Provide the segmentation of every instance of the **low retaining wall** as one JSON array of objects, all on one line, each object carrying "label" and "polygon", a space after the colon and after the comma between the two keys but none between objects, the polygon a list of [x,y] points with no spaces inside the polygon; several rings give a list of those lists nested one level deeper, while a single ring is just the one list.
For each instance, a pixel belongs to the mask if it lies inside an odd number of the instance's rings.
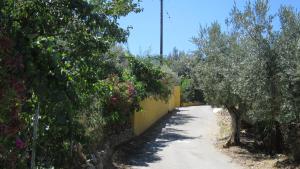
[{"label": "low retaining wall", "polygon": [[135,135],[139,135],[141,134],[150,127],[158,120],[170,111],[174,110],[175,108],[180,106],[180,88],[179,86],[175,86],[170,97],[168,101],[158,100],[157,100],[153,98],[148,98],[142,101],[141,104],[142,111],[134,113],[133,120],[133,130]]}]

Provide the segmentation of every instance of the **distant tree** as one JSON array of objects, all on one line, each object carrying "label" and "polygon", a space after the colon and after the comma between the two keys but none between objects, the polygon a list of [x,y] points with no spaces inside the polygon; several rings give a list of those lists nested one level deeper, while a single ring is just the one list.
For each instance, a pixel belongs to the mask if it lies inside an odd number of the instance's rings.
[{"label": "distant tree", "polygon": [[172,52],[169,54],[167,60],[166,58],[166,62],[173,71],[177,73],[181,80],[180,84],[181,88],[181,98],[182,102],[204,102],[202,90],[197,86],[197,81],[194,77],[194,70],[196,66],[199,62],[200,61],[200,57],[199,57],[193,53],[187,53],[183,51],[180,51],[176,48],[174,48]]}]

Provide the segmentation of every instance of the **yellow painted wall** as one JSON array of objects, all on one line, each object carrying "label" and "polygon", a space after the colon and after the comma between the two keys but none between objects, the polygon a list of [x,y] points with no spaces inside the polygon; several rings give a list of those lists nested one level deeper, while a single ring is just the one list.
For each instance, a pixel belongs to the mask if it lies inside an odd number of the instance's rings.
[{"label": "yellow painted wall", "polygon": [[168,111],[172,111],[175,107],[175,101],[174,90],[173,90],[171,95],[168,101]]},{"label": "yellow painted wall", "polygon": [[149,128],[153,124],[163,116],[169,112],[167,111],[171,111],[180,106],[180,87],[176,86],[175,86],[171,95],[168,101],[167,102],[162,100],[156,100],[153,98],[148,98],[144,100],[140,103],[142,109],[143,110],[139,112],[135,112],[133,118],[133,127],[134,133],[135,135],[139,135]]},{"label": "yellow painted wall", "polygon": [[180,90],[180,86],[175,86],[174,89],[175,105],[175,107],[180,107],[181,98],[180,97],[180,92],[181,94]]}]

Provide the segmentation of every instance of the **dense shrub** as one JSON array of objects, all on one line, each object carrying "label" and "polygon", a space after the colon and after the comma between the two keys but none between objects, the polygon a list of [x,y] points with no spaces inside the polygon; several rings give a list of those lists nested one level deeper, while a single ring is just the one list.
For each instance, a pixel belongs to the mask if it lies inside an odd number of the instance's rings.
[{"label": "dense shrub", "polygon": [[[18,169],[27,168],[31,165],[32,152],[36,152],[36,166],[46,168],[74,168],[78,165],[75,156],[85,161],[87,155],[105,141],[107,135],[120,132],[124,129],[130,127],[131,114],[139,108],[139,103],[143,98],[153,95],[166,98],[169,94],[168,84],[164,82],[165,75],[163,71],[149,63],[145,63],[131,56],[122,50],[118,50],[117,43],[125,42],[129,32],[119,27],[117,19],[131,12],[139,12],[138,3],[131,0],[127,1],[109,1],[61,0],[43,1],[37,0],[15,1],[5,0],[0,2],[0,124],[0,168]],[[37,126],[37,140],[33,139],[33,126]],[[33,118],[37,116],[38,122]]]},{"label": "dense shrub", "polygon": [[175,48],[174,48],[172,53],[170,53],[168,57],[166,59],[166,63],[174,73],[176,73],[178,77],[180,82],[179,84],[181,88],[181,102],[199,102],[204,103],[203,93],[200,87],[198,86],[200,85],[196,77],[195,76],[195,69],[201,59],[202,58],[198,56],[194,53],[189,54],[181,51],[179,51]]},{"label": "dense shrub", "polygon": [[205,103],[203,93],[201,89],[200,90],[198,85],[194,80],[194,79],[185,78],[181,78],[180,89],[181,87],[181,102],[185,103],[186,102],[196,102]]}]

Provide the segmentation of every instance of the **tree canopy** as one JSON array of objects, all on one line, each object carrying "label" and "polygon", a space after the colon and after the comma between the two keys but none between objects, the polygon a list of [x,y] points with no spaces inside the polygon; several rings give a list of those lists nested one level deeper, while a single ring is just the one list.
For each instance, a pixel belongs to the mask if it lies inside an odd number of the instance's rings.
[{"label": "tree canopy", "polygon": [[[192,40],[198,47],[197,53],[199,57],[203,58],[196,69],[196,75],[208,103],[219,106],[225,106],[233,116],[233,128],[239,132],[239,121],[240,116],[246,116],[251,118],[253,122],[265,121],[269,121],[270,128],[273,129],[277,122],[284,123],[295,121],[299,121],[299,114],[297,101],[298,67],[299,63],[298,59],[299,49],[299,13],[291,7],[282,6],[278,13],[273,15],[269,11],[269,5],[268,1],[262,0],[258,0],[253,3],[249,1],[242,11],[236,5],[233,7],[229,17],[226,22],[229,31],[224,32],[218,23],[213,23],[208,27],[201,28],[198,36]],[[274,30],[274,19],[277,14],[281,21],[279,30]],[[237,144],[239,139],[230,142]]]}]

